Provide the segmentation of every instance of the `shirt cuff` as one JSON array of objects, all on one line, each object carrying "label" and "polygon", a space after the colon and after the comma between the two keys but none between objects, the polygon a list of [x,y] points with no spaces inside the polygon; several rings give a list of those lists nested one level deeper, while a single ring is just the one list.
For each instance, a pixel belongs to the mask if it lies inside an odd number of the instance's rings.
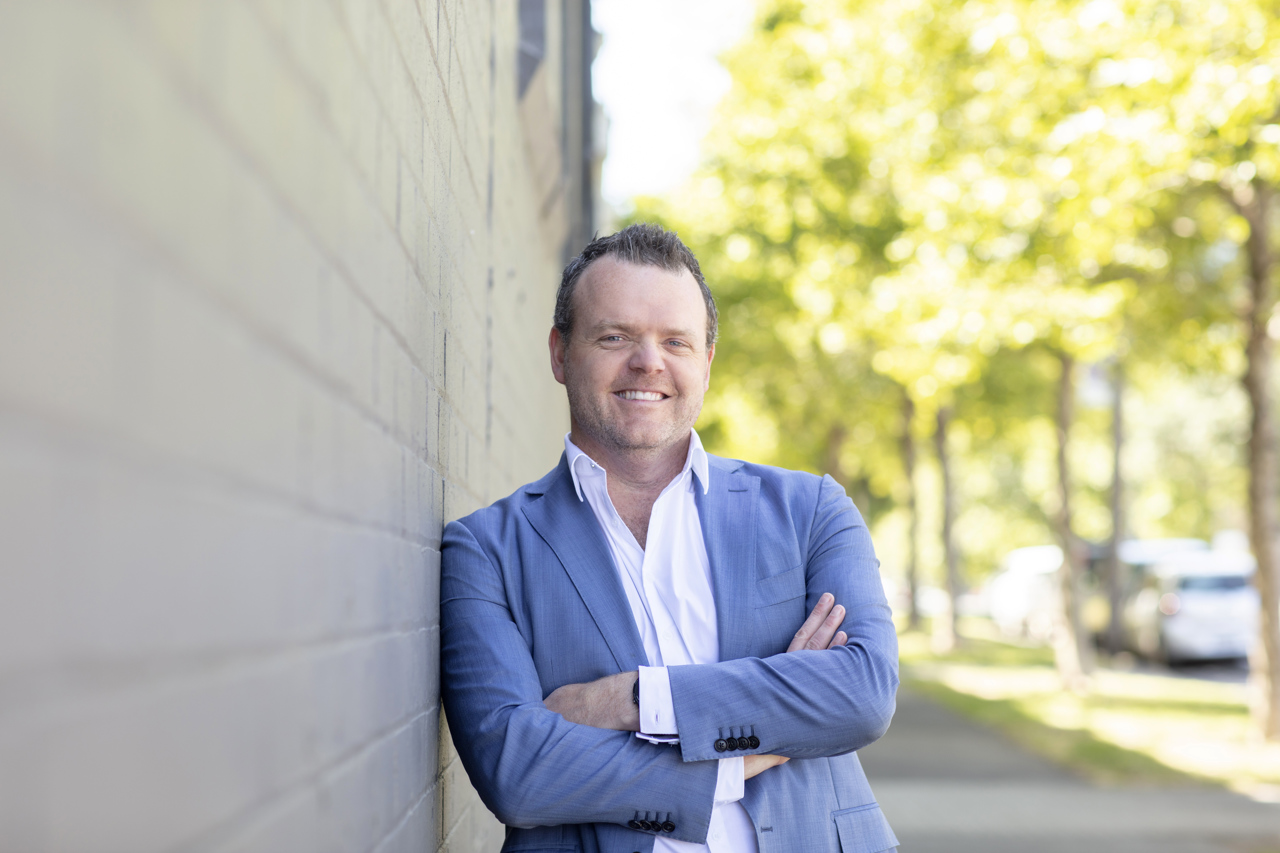
[{"label": "shirt cuff", "polygon": [[718,775],[714,798],[715,804],[738,802],[744,795],[744,775],[745,771],[744,758],[740,756],[718,760]]},{"label": "shirt cuff", "polygon": [[640,705],[639,709],[640,725],[640,733],[644,735],[663,736],[669,737],[679,735],[675,717],[668,671],[666,667],[655,667],[639,666]]}]

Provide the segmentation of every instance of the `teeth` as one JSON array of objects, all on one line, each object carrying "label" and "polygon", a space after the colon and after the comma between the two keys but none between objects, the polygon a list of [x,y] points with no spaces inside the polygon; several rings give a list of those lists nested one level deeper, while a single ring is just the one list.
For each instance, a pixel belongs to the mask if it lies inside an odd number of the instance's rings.
[{"label": "teeth", "polygon": [[659,401],[663,399],[663,394],[656,392],[636,391],[630,390],[618,392],[623,399],[630,400],[653,401]]}]

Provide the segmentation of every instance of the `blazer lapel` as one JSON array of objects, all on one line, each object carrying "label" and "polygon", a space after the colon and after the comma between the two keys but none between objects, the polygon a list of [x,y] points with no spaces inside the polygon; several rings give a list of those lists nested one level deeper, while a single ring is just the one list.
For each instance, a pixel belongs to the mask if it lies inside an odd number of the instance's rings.
[{"label": "blazer lapel", "polygon": [[555,554],[567,573],[614,657],[620,672],[632,670],[648,662],[619,574],[604,536],[589,504],[578,497],[563,456],[556,476],[541,499],[528,504],[522,509],[529,522]]},{"label": "blazer lapel", "polygon": [[737,470],[724,468],[725,461],[709,456],[709,488],[705,496],[700,489],[694,490],[712,575],[721,661],[750,656],[752,649],[751,591],[754,586],[756,549],[755,545],[757,500],[760,479]]}]

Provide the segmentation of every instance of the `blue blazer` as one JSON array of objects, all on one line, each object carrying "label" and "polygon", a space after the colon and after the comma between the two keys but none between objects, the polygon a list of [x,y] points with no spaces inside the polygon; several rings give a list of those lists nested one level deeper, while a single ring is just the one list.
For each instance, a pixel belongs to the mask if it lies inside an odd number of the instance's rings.
[{"label": "blue blazer", "polygon": [[[780,754],[794,759],[746,781],[743,803],[755,825],[761,853],[877,853],[898,844],[874,798],[855,751],[879,738],[890,724],[898,681],[896,637],[868,532],[856,508],[833,479],[711,456],[707,495],[695,489],[713,579],[721,663],[670,667],[673,701],[680,737],[679,746],[653,745],[628,733],[571,724],[545,707],[544,698],[563,684],[587,682],[647,664],[647,658],[607,542],[588,504],[578,499],[564,456],[554,471],[512,495],[447,526],[442,543],[441,624],[443,704],[458,753],[483,801],[509,829],[503,851],[581,851],[585,853],[651,852],[655,835],[705,843],[717,777],[717,758],[756,753]],[[833,650],[784,653],[794,634],[824,591],[846,607],[847,645]],[[731,737],[747,749],[720,752]],[[636,821],[655,830],[633,830]]]}]

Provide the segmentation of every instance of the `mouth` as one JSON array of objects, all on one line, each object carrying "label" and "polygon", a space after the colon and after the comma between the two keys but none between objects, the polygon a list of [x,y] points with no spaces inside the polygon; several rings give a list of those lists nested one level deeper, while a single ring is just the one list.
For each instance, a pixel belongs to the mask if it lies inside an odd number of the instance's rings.
[{"label": "mouth", "polygon": [[639,401],[659,402],[667,398],[668,395],[654,391],[630,390],[614,391],[614,395],[624,400]]}]

